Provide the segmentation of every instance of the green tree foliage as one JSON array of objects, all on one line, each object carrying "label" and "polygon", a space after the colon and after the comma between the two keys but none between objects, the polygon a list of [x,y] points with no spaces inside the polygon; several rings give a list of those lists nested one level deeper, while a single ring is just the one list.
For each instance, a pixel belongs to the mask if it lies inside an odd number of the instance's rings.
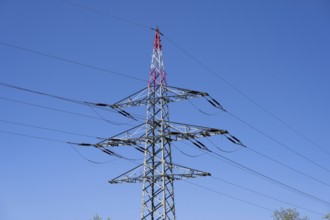
[{"label": "green tree foliage", "polygon": [[279,210],[275,210],[272,217],[273,217],[274,220],[307,220],[310,219],[306,216],[301,218],[299,212],[296,211],[296,209],[282,209],[282,208]]},{"label": "green tree foliage", "polygon": [[[102,218],[100,216],[96,214],[93,218],[93,220],[102,220]],[[107,220],[112,220],[109,218],[107,218]]]},{"label": "green tree foliage", "polygon": [[330,213],[329,213],[323,218],[326,219],[330,220]]},{"label": "green tree foliage", "polygon": [[100,216],[96,215],[93,217],[93,220],[102,220],[102,218]]}]

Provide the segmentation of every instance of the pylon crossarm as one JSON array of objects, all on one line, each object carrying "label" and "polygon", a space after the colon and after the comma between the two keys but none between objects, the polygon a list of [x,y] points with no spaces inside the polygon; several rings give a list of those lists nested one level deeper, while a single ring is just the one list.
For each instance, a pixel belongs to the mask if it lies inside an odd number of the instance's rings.
[{"label": "pylon crossarm", "polygon": [[148,174],[144,175],[143,170],[144,164],[141,164],[128,171],[121,175],[109,181],[110,184],[129,183],[140,183],[144,181],[151,181],[160,182],[163,176],[170,180],[183,180],[183,179],[207,176],[211,176],[211,174],[209,173],[190,168],[179,165],[174,164],[170,165],[167,165],[173,170],[173,174],[155,174],[151,175]]},{"label": "pylon crossarm", "polygon": [[138,145],[144,144],[144,140],[146,128],[146,124],[141,124],[139,125],[134,127],[130,129],[120,133],[116,135],[106,139],[96,144],[96,145],[105,147],[112,146],[127,146]]},{"label": "pylon crossarm", "polygon": [[146,105],[147,103],[148,91],[148,87],[146,87],[135,93],[113,104],[112,104],[108,106],[114,109],[119,108],[124,108],[134,106]]},{"label": "pylon crossarm", "polygon": [[[113,104],[97,103],[92,103],[88,102],[88,104],[90,104],[94,105],[98,107],[105,107],[113,109],[117,111],[122,114],[126,114],[128,113],[120,109],[123,108],[136,106],[140,106],[147,105],[148,101],[153,101],[151,97],[148,97],[148,87],[147,87]],[[192,90],[174,87],[168,86],[164,86],[164,89],[167,93],[167,95],[160,98],[164,99],[167,103],[190,99],[191,98],[197,98],[209,96],[208,94],[209,93]],[[158,96],[157,99],[160,99]]]},{"label": "pylon crossarm", "polygon": [[227,130],[206,127],[193,125],[179,123],[171,122],[170,121],[169,125],[171,129],[170,134],[171,139],[176,141],[181,140],[193,139],[217,135],[224,135],[229,134]]},{"label": "pylon crossarm", "polygon": [[127,183],[136,183],[141,182],[143,181],[142,176],[143,178],[143,168],[144,164],[141,164],[137,166],[121,175],[109,181],[110,184]]},{"label": "pylon crossarm", "polygon": [[165,96],[165,99],[169,102],[175,102],[185,100],[192,98],[198,98],[210,96],[207,94],[209,93],[192,90],[180,88],[176,87],[168,86],[164,89],[167,91],[167,96]]},{"label": "pylon crossarm", "polygon": [[173,164],[171,165],[173,170],[177,170],[183,172],[180,174],[176,174],[174,175],[181,176],[180,181],[181,179],[190,178],[194,178],[200,176],[211,176],[211,174],[207,172],[202,171],[194,169],[179,165]]},{"label": "pylon crossarm", "polygon": [[153,140],[157,140],[161,141],[161,138],[164,137],[168,139],[168,141],[176,141],[193,139],[206,137],[218,135],[226,135],[224,136],[230,135],[228,131],[220,129],[214,128],[205,127],[201,126],[184,124],[172,122],[168,123],[170,129],[169,133],[154,135],[145,136],[145,126],[141,125],[117,135],[107,139],[97,144],[97,145],[105,147],[112,146],[141,146],[148,141]]},{"label": "pylon crossarm", "polygon": [[[150,135],[146,136],[146,124],[141,124],[133,128],[120,133],[95,144],[82,143],[77,145],[84,146],[107,147],[134,146],[141,151],[143,151],[142,147],[147,141],[154,140],[158,140],[160,141],[163,136],[169,141],[176,141],[193,139],[206,137],[218,135],[224,135],[232,142],[236,144],[238,143],[238,140],[232,139],[236,137],[232,137],[227,130],[218,129],[194,125],[185,124],[173,122],[168,122],[170,129],[169,133],[154,135]],[[157,122],[153,122],[155,127],[159,126]]]},{"label": "pylon crossarm", "polygon": [[[93,146],[99,148],[126,146],[134,146],[138,150],[143,153],[145,149],[143,147],[146,143],[152,141],[156,140],[161,141],[161,138],[164,137],[170,142],[174,141],[189,140],[200,138],[213,136],[218,135],[223,135],[230,141],[235,144],[244,146],[237,138],[232,135],[226,130],[214,128],[204,127],[202,126],[185,124],[173,122],[167,122],[170,128],[169,133],[153,135],[146,136],[146,124],[141,124],[131,129],[125,131],[121,133],[106,139],[100,142],[95,144],[84,143],[76,144],[82,146]],[[156,127],[159,126],[157,122],[154,122]]]}]

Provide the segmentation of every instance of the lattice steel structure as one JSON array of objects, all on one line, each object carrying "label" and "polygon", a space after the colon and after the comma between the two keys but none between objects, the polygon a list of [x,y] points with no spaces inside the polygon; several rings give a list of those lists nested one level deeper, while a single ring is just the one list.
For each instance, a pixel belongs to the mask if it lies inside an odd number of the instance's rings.
[{"label": "lattice steel structure", "polygon": [[141,220],[175,220],[174,181],[188,178],[192,178],[200,176],[209,176],[209,173],[174,164],[172,160],[171,141],[190,140],[199,148],[203,150],[208,150],[202,143],[194,139],[217,135],[225,135],[233,142],[237,142],[230,137],[236,138],[232,136],[225,130],[192,125],[180,123],[170,122],[169,118],[168,103],[194,98],[209,97],[208,101],[214,106],[218,108],[223,109],[220,104],[206,93],[197,91],[167,86],[166,75],[163,64],[162,47],[160,38],[161,32],[156,28],[150,73],[148,83],[148,87],[143,89],[124,99],[114,104],[92,103],[87,103],[102,107],[109,108],[116,111],[126,117],[131,118],[135,117],[123,109],[127,107],[146,105],[147,109],[147,113],[146,122],[126,131],[95,144],[89,144],[83,143],[78,145],[85,146],[93,146],[111,155],[119,156],[109,148],[124,146],[131,146],[143,153],[144,153],[144,163],[109,181],[110,184],[123,183],[143,183],[142,196]]}]

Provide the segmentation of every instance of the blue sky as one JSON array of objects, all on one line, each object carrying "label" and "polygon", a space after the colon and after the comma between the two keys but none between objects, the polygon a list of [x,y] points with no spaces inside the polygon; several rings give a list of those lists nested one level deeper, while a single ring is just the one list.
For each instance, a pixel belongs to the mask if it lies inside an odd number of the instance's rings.
[{"label": "blue sky", "polygon": [[[95,1],[71,0],[73,2],[107,14],[95,13],[58,0],[40,1],[0,0],[0,60],[1,82],[74,99],[95,102],[113,103],[146,86],[149,72],[154,33],[136,23],[151,27],[158,26],[163,34],[177,44],[162,38],[164,60],[169,85],[207,92],[222,104],[229,113],[221,112],[215,109],[204,100],[192,100],[195,106],[187,102],[170,104],[170,119],[174,121],[219,128],[228,130],[250,148],[304,174],[299,174],[247,149],[241,149],[233,153],[220,152],[207,140],[200,140],[206,145],[223,156],[290,186],[323,200],[330,201],[330,173],[328,133],[330,126],[328,95],[330,91],[328,84],[330,65],[330,2],[325,0],[260,1],[255,0],[211,1]],[[133,167],[142,159],[142,155],[130,148],[117,149],[120,153],[138,161],[130,161],[112,158],[95,149],[69,146],[66,141],[96,143],[98,139],[23,126],[16,123],[78,133],[95,137],[109,137],[127,129],[135,123],[117,114],[0,86],[1,117],[0,122],[1,151],[0,156],[0,219],[9,220],[33,219],[64,220],[79,220],[90,219],[96,214],[116,220],[138,219],[140,215],[141,184],[110,185],[106,182]],[[200,151],[187,143],[175,143],[173,149],[174,162],[209,172],[215,177],[194,179],[187,182],[176,182],[175,187],[177,219],[226,219],[230,220],[249,219],[258,220],[271,219],[272,211],[283,207],[296,208],[303,215],[307,215],[313,220],[322,219],[321,215],[297,207],[303,207],[322,214],[330,211],[329,207],[282,188]],[[89,68],[4,45],[9,44],[143,79],[145,82]],[[240,149],[222,137],[213,137],[211,141],[226,151]],[[285,204],[236,187],[232,183],[295,205]],[[116,126],[108,123],[101,118],[130,124]],[[126,109],[132,113],[145,114],[145,108]],[[90,160],[107,163],[98,164],[90,163],[78,154],[77,150]],[[47,138],[63,142],[31,138],[9,133]],[[175,45],[177,45],[206,66],[200,65]],[[176,148],[196,157],[187,157]],[[120,17],[131,22],[115,19],[109,15]],[[237,199],[258,205],[264,208],[242,202]],[[211,115],[202,114],[197,108]],[[83,117],[76,114],[84,114],[90,117]],[[217,192],[207,191],[205,187]],[[222,193],[238,199],[229,198]]]}]

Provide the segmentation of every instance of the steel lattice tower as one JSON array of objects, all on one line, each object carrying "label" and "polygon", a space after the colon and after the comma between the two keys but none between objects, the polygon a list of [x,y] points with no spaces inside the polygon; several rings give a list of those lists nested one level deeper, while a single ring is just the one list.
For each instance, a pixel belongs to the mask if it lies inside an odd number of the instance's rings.
[{"label": "steel lattice tower", "polygon": [[155,38],[148,85],[147,117],[146,120],[146,137],[147,141],[145,146],[144,161],[143,196],[141,216],[141,219],[175,219],[174,190],[172,174],[173,174],[171,149],[169,137],[170,128],[169,127],[169,123],[168,101],[163,97],[167,97],[166,82],[166,73],[164,69],[161,44],[160,39],[160,33],[157,28]]},{"label": "steel lattice tower", "polygon": [[84,146],[92,146],[97,148],[110,155],[122,157],[109,148],[124,146],[131,146],[144,154],[144,163],[109,181],[110,184],[124,183],[143,183],[142,197],[141,220],[176,220],[174,196],[174,181],[188,178],[192,178],[200,176],[209,176],[209,173],[178,165],[173,163],[171,149],[171,141],[189,140],[197,147],[203,150],[208,151],[207,147],[196,139],[216,135],[223,135],[236,144],[240,144],[239,140],[232,136],[225,130],[173,122],[169,120],[168,103],[175,102],[195,98],[206,97],[208,101],[215,107],[223,110],[222,106],[215,100],[206,93],[192,90],[168,86],[166,80],[166,73],[164,69],[161,40],[160,41],[161,34],[158,28],[156,30],[149,78],[147,87],[114,104],[92,103],[87,103],[103,108],[109,108],[126,117],[134,119],[133,115],[122,109],[128,107],[145,105],[147,108],[146,122],[100,142],[95,144],[90,144],[82,143],[77,145]]}]

